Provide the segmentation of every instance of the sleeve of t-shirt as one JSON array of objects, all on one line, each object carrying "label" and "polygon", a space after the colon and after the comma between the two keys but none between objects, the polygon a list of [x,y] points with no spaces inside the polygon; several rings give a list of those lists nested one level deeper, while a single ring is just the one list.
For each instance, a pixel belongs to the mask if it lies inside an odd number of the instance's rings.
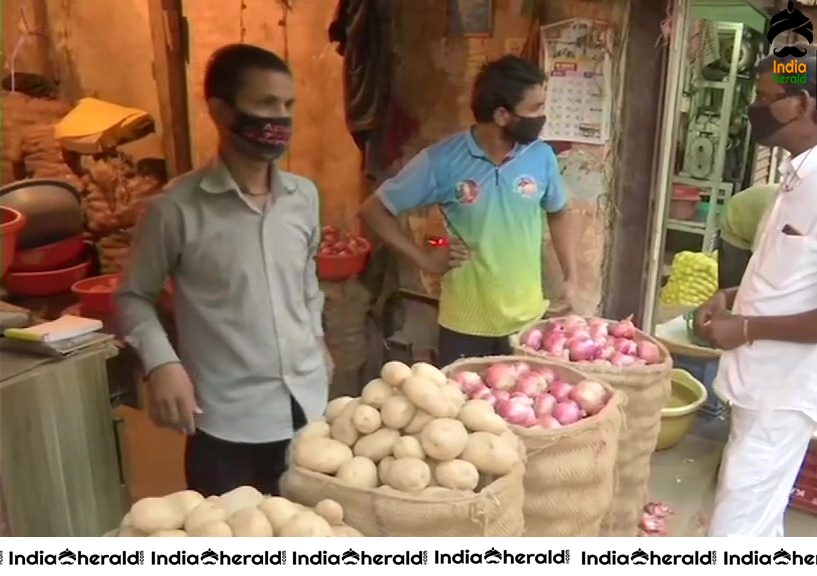
[{"label": "sleeve of t-shirt", "polygon": [[444,192],[437,183],[428,150],[423,150],[404,166],[398,174],[382,183],[376,193],[383,205],[395,216],[407,211],[444,202]]},{"label": "sleeve of t-shirt", "polygon": [[545,178],[544,183],[545,189],[541,201],[541,206],[546,212],[551,213],[559,212],[565,208],[567,204],[567,198],[558,163],[557,158],[551,147],[547,146],[545,152]]}]

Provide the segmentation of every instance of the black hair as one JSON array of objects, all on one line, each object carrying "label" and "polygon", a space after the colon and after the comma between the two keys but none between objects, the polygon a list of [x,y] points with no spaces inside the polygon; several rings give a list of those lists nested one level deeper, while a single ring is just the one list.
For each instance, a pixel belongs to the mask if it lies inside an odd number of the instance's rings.
[{"label": "black hair", "polygon": [[526,91],[535,86],[542,85],[545,79],[545,75],[537,65],[521,57],[511,55],[507,55],[483,65],[475,79],[472,92],[471,107],[475,120],[479,123],[491,122],[497,108],[503,107],[510,111],[514,110],[524,98]]},{"label": "black hair", "polygon": [[806,89],[810,96],[817,98],[817,49],[813,46],[802,46],[806,51],[805,55],[798,57],[791,55],[783,57],[779,57],[773,54],[762,59],[757,66],[757,74],[772,73],[774,68],[775,63],[786,63],[794,61],[798,63],[805,64],[806,70],[805,72],[806,80],[805,84],[791,83],[781,84],[784,90],[787,95],[795,95]]},{"label": "black hair", "polygon": [[247,44],[232,44],[224,46],[213,53],[207,64],[204,79],[204,94],[206,99],[217,98],[232,104],[241,85],[243,74],[250,69],[258,69],[278,72],[291,75],[290,69],[286,62],[276,54],[260,47]]}]

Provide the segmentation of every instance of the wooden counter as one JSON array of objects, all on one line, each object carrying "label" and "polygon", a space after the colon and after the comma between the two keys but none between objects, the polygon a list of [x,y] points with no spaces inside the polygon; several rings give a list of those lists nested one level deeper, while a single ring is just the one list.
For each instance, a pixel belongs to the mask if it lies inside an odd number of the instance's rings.
[{"label": "wooden counter", "polygon": [[117,525],[124,513],[123,479],[110,403],[106,361],[117,354],[115,346],[103,345],[67,359],[55,360],[0,350],[0,483],[7,521],[13,536],[98,536]]}]

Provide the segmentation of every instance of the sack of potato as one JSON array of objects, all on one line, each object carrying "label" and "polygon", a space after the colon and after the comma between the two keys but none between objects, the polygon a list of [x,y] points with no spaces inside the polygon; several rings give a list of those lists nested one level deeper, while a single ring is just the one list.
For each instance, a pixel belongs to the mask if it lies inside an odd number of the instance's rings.
[{"label": "sack of potato", "polygon": [[188,490],[174,493],[160,498],[145,498],[134,503],[118,529],[110,532],[105,536],[132,537],[154,536],[159,537],[300,537],[363,536],[360,532],[344,524],[344,511],[340,503],[327,499],[321,499],[312,509],[279,497],[266,497],[251,486],[242,486],[220,496],[205,498],[197,492]]},{"label": "sack of potato", "polygon": [[507,425],[488,404],[467,411],[467,420],[461,417],[467,400],[456,384],[449,382],[441,371],[427,363],[418,363],[410,368],[399,362],[389,362],[381,369],[381,377],[368,383],[359,398],[341,397],[329,403],[324,420],[312,422],[299,432],[290,448],[290,467],[282,480],[282,492],[288,498],[311,505],[326,497],[342,504],[350,524],[367,536],[520,536],[525,528],[522,515],[524,459],[523,450]]},{"label": "sack of potato", "polygon": [[497,413],[506,420],[526,448],[527,460],[524,481],[525,494],[524,509],[526,536],[555,537],[598,536],[613,499],[619,437],[622,424],[624,396],[601,381],[591,380],[575,369],[542,359],[511,357],[462,359],[442,370],[471,398],[460,414],[465,421],[467,408],[484,403],[496,406]]}]

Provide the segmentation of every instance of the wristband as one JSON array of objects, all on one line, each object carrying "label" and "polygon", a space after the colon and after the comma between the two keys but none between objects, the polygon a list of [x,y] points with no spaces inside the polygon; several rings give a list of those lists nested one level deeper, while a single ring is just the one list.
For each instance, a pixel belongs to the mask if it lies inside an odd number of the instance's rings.
[{"label": "wristband", "polygon": [[749,319],[744,317],[743,320],[743,333],[744,339],[746,343],[751,344],[752,340],[750,336],[749,325]]}]

